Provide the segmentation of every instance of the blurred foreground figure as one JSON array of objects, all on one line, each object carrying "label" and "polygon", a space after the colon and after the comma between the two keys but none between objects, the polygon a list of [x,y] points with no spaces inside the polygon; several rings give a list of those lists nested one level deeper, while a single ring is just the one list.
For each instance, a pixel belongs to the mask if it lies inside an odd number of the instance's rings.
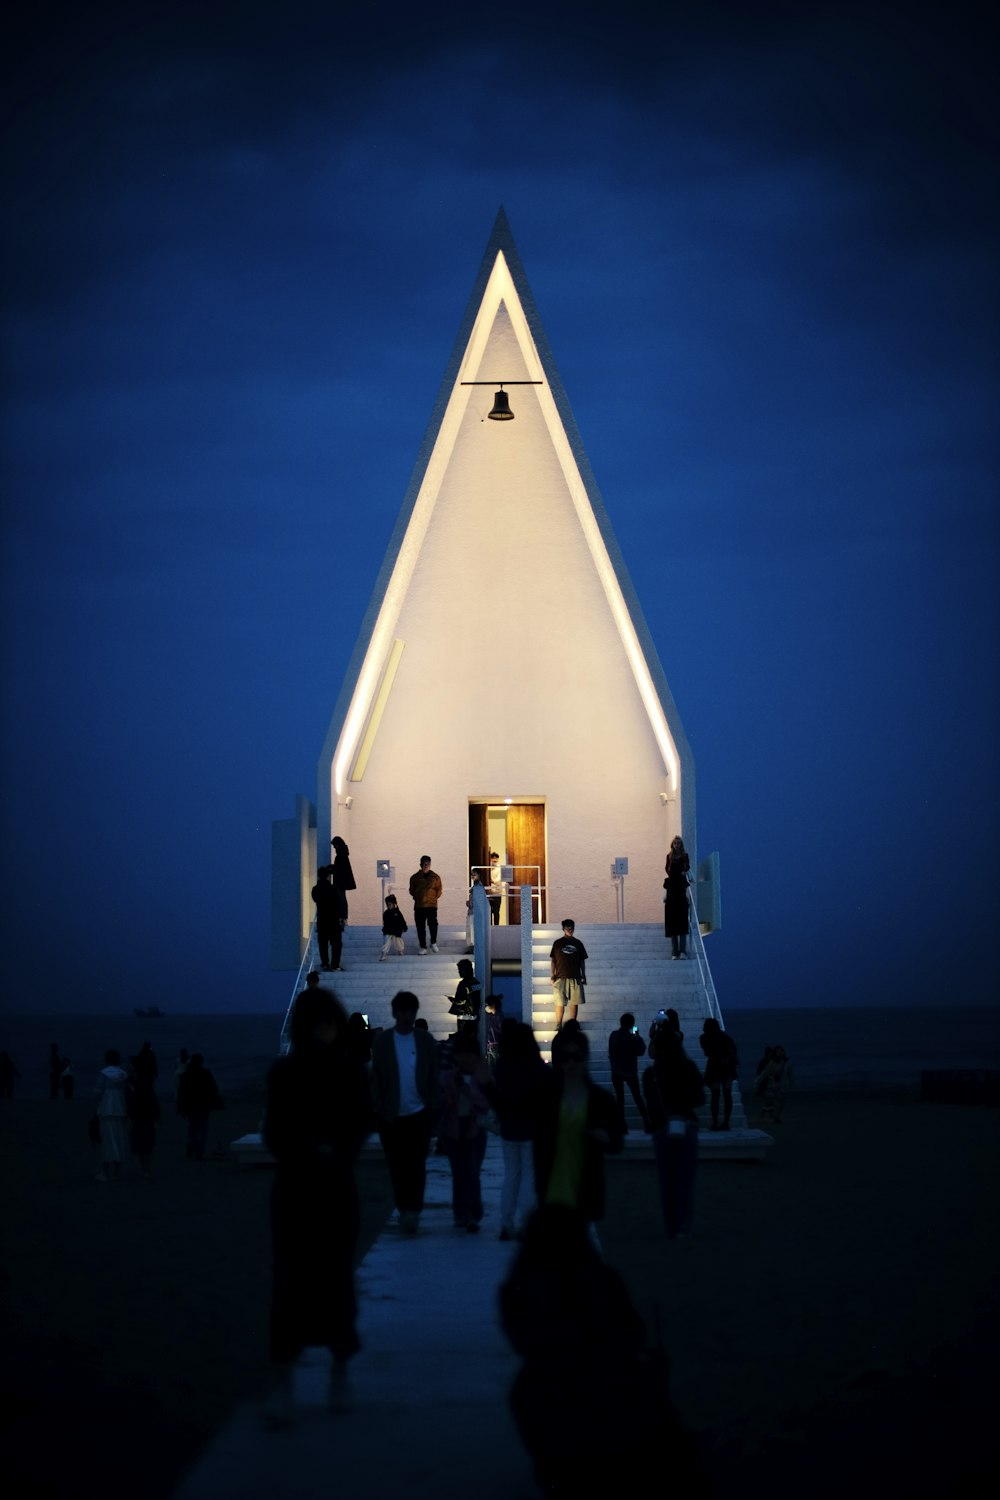
[{"label": "blurred foreground figure", "polygon": [[277,1163],[271,1199],[273,1285],[270,1327],[270,1354],[278,1375],[278,1386],[264,1413],[274,1423],[286,1423],[292,1416],[292,1366],[306,1347],[327,1346],[332,1354],[329,1401],[332,1410],[348,1410],[347,1363],[358,1347],[353,1269],[359,1219],[354,1169],[357,1154],[370,1127],[368,1086],[364,1070],[347,1047],[347,1017],[334,994],[320,988],[304,991],[297,1000],[291,1023],[291,1051],[274,1064],[269,1075],[263,1136]]},{"label": "blurred foreground figure", "polygon": [[502,1329],[523,1363],[510,1392],[511,1411],[544,1495],[555,1497],[614,1493],[649,1482],[648,1459],[655,1456],[655,1489],[680,1500],[698,1500],[711,1494],[695,1445],[669,1403],[667,1358],[661,1352],[645,1353],[643,1325],[619,1274],[603,1262],[588,1238],[585,1220],[574,1209],[546,1205],[532,1217],[525,1232],[524,1244],[498,1294]]},{"label": "blurred foreground figure", "polygon": [[684,1052],[679,1032],[666,1020],[656,1019],[650,1031],[650,1055],[653,1065],[645,1070],[642,1081],[654,1147],[664,1223],[668,1239],[690,1233],[693,1218],[694,1190],[698,1151],[698,1127],[696,1111],[704,1103],[704,1089],[700,1072]]}]

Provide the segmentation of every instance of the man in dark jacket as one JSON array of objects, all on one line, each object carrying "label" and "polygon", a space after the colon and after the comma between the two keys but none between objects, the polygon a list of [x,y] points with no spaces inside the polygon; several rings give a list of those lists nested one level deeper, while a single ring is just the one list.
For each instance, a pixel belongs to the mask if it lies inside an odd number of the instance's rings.
[{"label": "man in dark jacket", "polygon": [[419,1001],[414,994],[403,991],[394,996],[391,1007],[396,1026],[379,1034],[373,1041],[371,1079],[374,1109],[389,1170],[401,1231],[416,1234],[424,1200],[426,1161],[438,1098],[438,1063],[436,1046],[429,1032],[415,1027]]}]

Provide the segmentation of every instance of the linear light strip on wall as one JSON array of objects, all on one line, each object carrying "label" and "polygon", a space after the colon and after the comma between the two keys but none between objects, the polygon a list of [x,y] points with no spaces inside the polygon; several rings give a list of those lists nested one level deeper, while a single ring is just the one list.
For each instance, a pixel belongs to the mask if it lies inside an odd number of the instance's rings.
[{"label": "linear light strip on wall", "polygon": [[362,780],[387,703],[405,644],[402,639],[397,638],[393,642],[362,740],[350,774],[350,781],[358,783]]}]

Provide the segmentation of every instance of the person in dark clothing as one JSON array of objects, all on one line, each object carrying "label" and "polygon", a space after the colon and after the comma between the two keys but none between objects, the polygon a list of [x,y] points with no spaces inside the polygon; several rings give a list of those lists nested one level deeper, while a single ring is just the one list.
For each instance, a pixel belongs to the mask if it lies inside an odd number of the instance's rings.
[{"label": "person in dark clothing", "polygon": [[646,1054],[646,1043],[637,1031],[634,1014],[625,1012],[620,1018],[619,1028],[610,1034],[608,1046],[613,1088],[619,1111],[620,1122],[623,1133],[628,1134],[629,1130],[625,1118],[625,1105],[624,1090],[627,1085],[641,1116],[644,1128],[648,1132],[649,1120],[640,1090],[638,1078],[638,1059]]},{"label": "person in dark clothing", "polygon": [[411,992],[401,991],[392,999],[391,1008],[395,1024],[391,1030],[381,1032],[373,1041],[371,1081],[374,1110],[390,1176],[401,1231],[408,1235],[417,1233],[424,1202],[427,1154],[438,1103],[438,1067],[436,1046],[429,1032],[415,1028],[420,1000]]},{"label": "person in dark clothing", "polygon": [[[578,1500],[584,1495],[621,1492],[624,1464],[633,1462],[637,1442],[657,1458],[652,1483],[683,1500],[707,1500],[711,1492],[696,1446],[669,1401],[669,1361],[659,1348],[652,1359],[645,1350],[645,1329],[620,1274],[601,1260],[578,1215],[566,1207],[542,1206],[527,1225],[523,1243],[498,1294],[501,1327],[522,1363],[509,1394],[510,1408],[542,1492],[555,1500]],[[570,1402],[573,1417],[561,1421],[553,1415],[553,1402],[562,1396]]]},{"label": "person in dark clothing", "polygon": [[322,970],[335,972],[340,971],[343,939],[342,894],[329,881],[333,866],[324,866],[318,870],[316,883],[313,887],[311,894],[316,907],[316,930]]},{"label": "person in dark clothing", "polygon": [[354,1012],[348,1018],[344,1040],[346,1048],[350,1054],[363,1068],[367,1069],[371,1059],[372,1034],[366,1017],[361,1012]]},{"label": "person in dark clothing", "polygon": [[277,1387],[264,1413],[277,1424],[292,1418],[292,1367],[304,1348],[324,1344],[332,1353],[328,1404],[335,1412],[348,1409],[347,1363],[358,1349],[353,1266],[360,1218],[353,1166],[371,1125],[369,1091],[364,1071],[346,1047],[347,1019],[337,997],[319,988],[300,996],[292,1022],[290,1052],[271,1066],[262,1137],[277,1162],[271,1198],[273,1274],[270,1322],[270,1357],[278,1375]]},{"label": "person in dark clothing", "polygon": [[689,901],[688,896],[690,860],[680,836],[673,838],[666,858],[664,886],[665,894],[664,916],[665,934],[672,942],[672,959],[687,959],[686,946],[689,929]]},{"label": "person in dark clothing", "polygon": [[497,1059],[492,1079],[482,1085],[499,1121],[504,1170],[501,1198],[501,1240],[511,1240],[521,1233],[536,1203],[533,1155],[533,1142],[537,1097],[548,1076],[538,1045],[530,1026],[507,1017],[501,1024]]},{"label": "person in dark clothing", "polygon": [[397,898],[391,894],[386,897],[383,915],[382,932],[384,940],[379,961],[384,961],[391,953],[401,956],[404,952],[403,934],[409,929],[404,917],[398,906]]},{"label": "person in dark clothing", "polygon": [[356,882],[351,865],[348,846],[342,837],[336,836],[330,841],[334,854],[333,864],[329,867],[330,883],[337,893],[342,929],[348,922],[348,909],[347,892],[356,890]]},{"label": "person in dark clothing", "polygon": [[204,1065],[203,1054],[193,1052],[187,1067],[178,1084],[178,1114],[187,1119],[188,1129],[186,1156],[189,1160],[204,1161],[209,1114],[224,1107],[213,1075]]},{"label": "person in dark clothing", "polygon": [[150,1045],[147,1041],[140,1053],[133,1058],[131,1085],[126,1095],[131,1131],[131,1150],[139,1159],[141,1175],[148,1180],[152,1178],[152,1156],[155,1145],[156,1125],[161,1113],[156,1091],[157,1067]]},{"label": "person in dark clothing", "polygon": [[455,1038],[452,1065],[440,1074],[440,1111],[438,1123],[438,1142],[449,1161],[453,1187],[453,1216],[455,1227],[470,1233],[478,1233],[483,1215],[480,1173],[487,1142],[484,1121],[489,1109],[489,1102],[482,1087],[489,1078],[489,1070],[480,1053],[478,1039],[473,1028],[465,1027]]},{"label": "person in dark clothing", "polygon": [[480,1011],[482,988],[480,981],[475,977],[473,964],[470,959],[464,958],[458,961],[457,966],[460,978],[449,1008],[450,1013],[460,1018],[463,1022],[478,1021]]},{"label": "person in dark clothing", "polygon": [[698,1129],[696,1111],[704,1102],[704,1090],[699,1069],[685,1054],[677,1032],[667,1023],[655,1020],[650,1035],[650,1056],[653,1064],[644,1071],[642,1080],[656,1160],[662,1210],[668,1240],[690,1231],[693,1215],[694,1186],[698,1149]]},{"label": "person in dark clothing", "polygon": [[495,1067],[499,1054],[499,1041],[504,1018],[502,997],[497,994],[488,994],[485,999],[486,1015],[486,1060],[491,1069]]},{"label": "person in dark clothing", "polygon": [[[732,1086],[738,1071],[738,1056],[735,1041],[722,1029],[718,1019],[710,1017],[705,1020],[699,1042],[706,1059],[704,1082],[709,1087],[711,1100],[712,1130],[729,1130],[733,1105]],[[718,1116],[721,1092],[723,1105],[723,1122],[720,1127]]]},{"label": "person in dark clothing", "polygon": [[154,1083],[158,1077],[158,1063],[151,1044],[148,1040],[143,1042],[139,1053],[130,1060],[134,1077],[147,1079]]},{"label": "person in dark clothing", "polygon": [[624,1143],[614,1096],[591,1081],[588,1071],[589,1045],[577,1021],[568,1021],[552,1041],[552,1067],[537,1095],[535,1118],[534,1153],[535,1178],[539,1204],[559,1204],[574,1208],[585,1222],[598,1221],[604,1214],[604,1154],[620,1152]]}]

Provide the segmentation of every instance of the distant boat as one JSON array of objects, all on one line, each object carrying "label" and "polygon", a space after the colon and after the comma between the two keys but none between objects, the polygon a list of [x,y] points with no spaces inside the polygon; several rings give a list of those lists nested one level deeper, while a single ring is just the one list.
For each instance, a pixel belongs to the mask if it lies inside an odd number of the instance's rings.
[{"label": "distant boat", "polygon": [[157,1006],[151,1005],[144,1008],[134,1008],[133,1013],[136,1017],[148,1019],[162,1017],[165,1013]]}]

